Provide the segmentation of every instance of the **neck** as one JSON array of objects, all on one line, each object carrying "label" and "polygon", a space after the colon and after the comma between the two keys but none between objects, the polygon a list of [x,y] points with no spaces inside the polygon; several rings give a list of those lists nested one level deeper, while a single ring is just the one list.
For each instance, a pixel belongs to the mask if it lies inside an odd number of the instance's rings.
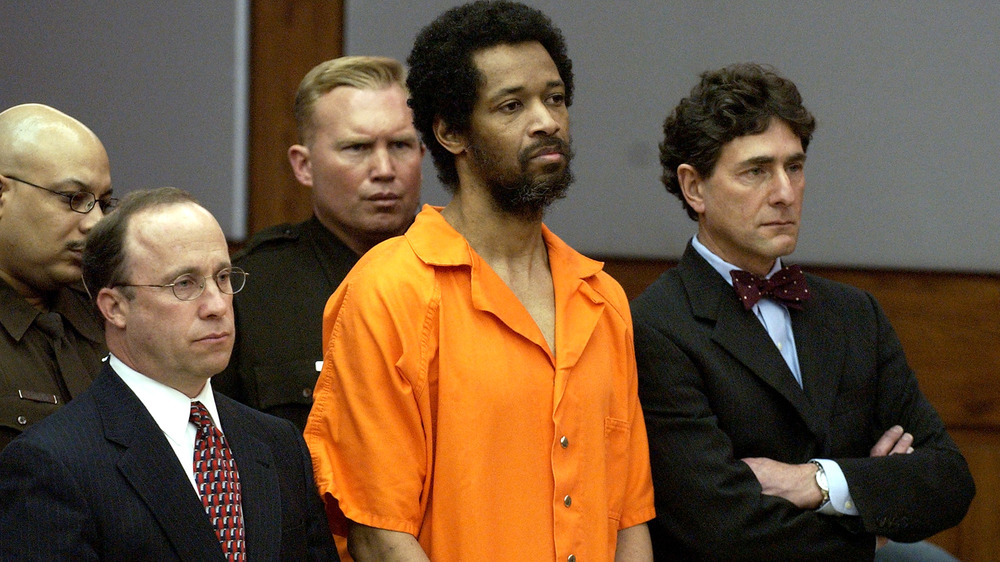
[{"label": "neck", "polygon": [[152,361],[137,360],[137,355],[132,353],[129,343],[122,332],[112,327],[106,327],[105,334],[106,342],[109,352],[125,365],[131,369],[147,378],[174,389],[191,398],[198,397],[210,377],[195,376],[188,374],[175,374],[167,372]]},{"label": "neck", "polygon": [[49,293],[41,292],[9,275],[6,271],[0,270],[0,279],[12,288],[30,304],[41,311],[46,312],[51,308],[54,292]]},{"label": "neck", "polygon": [[479,255],[489,263],[500,261],[509,262],[535,262],[539,258],[547,264],[547,252],[542,236],[541,219],[528,219],[503,213],[496,209],[489,197],[477,196],[478,192],[460,188],[450,203],[443,209],[442,214],[446,221],[462,235]]}]

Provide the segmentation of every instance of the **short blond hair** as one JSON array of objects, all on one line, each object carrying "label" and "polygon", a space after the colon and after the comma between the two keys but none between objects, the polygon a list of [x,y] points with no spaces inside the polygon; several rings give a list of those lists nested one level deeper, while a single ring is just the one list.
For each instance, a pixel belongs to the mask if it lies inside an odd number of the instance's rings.
[{"label": "short blond hair", "polygon": [[387,57],[363,56],[344,56],[320,63],[308,72],[300,83],[295,97],[294,114],[297,123],[299,142],[305,144],[310,141],[314,130],[313,116],[316,100],[337,87],[345,86],[369,90],[379,90],[397,85],[406,92],[406,73],[401,62]]}]

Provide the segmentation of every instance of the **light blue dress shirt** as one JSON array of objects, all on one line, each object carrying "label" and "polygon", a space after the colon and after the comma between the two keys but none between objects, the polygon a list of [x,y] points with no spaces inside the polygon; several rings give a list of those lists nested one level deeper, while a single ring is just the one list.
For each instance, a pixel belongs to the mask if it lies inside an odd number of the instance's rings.
[{"label": "light blue dress shirt", "polygon": [[[764,327],[784,359],[801,389],[803,383],[791,323],[790,314],[786,306],[770,298],[763,298],[753,307],[752,311]],[[827,459],[812,459],[820,463],[826,475],[831,500],[818,508],[819,512],[832,515],[859,515],[850,494],[848,484],[840,467],[835,461]],[[692,240],[692,247],[732,286],[731,271],[740,269],[727,262],[712,252],[694,236]],[[766,277],[769,278],[783,267],[779,257]]]}]

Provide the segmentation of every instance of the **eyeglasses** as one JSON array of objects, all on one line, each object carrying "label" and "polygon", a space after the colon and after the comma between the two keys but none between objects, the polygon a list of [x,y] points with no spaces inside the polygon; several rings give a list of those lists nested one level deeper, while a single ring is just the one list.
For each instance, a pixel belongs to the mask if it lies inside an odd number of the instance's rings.
[{"label": "eyeglasses", "polygon": [[4,176],[10,179],[36,188],[44,190],[67,199],[71,210],[83,214],[87,214],[93,209],[95,205],[99,205],[103,213],[107,213],[117,207],[119,199],[111,197],[99,199],[92,193],[85,191],[80,191],[73,193],[64,193],[47,188],[41,186],[16,177],[4,174]]},{"label": "eyeglasses", "polygon": [[244,288],[248,273],[237,267],[230,267],[221,270],[213,275],[201,277],[190,274],[184,274],[176,278],[171,284],[136,284],[118,283],[113,286],[138,287],[170,288],[177,299],[184,301],[191,301],[196,299],[203,293],[209,278],[213,278],[222,293],[229,294],[235,294]]}]

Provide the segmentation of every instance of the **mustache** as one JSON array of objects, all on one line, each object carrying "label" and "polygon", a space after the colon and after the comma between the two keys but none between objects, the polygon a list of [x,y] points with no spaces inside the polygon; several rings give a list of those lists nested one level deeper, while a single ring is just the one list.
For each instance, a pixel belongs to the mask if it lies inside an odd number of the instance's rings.
[{"label": "mustache", "polygon": [[521,162],[526,162],[535,155],[539,153],[553,148],[560,153],[570,158],[573,156],[568,142],[558,137],[547,137],[525,148],[522,152],[520,158]]}]

